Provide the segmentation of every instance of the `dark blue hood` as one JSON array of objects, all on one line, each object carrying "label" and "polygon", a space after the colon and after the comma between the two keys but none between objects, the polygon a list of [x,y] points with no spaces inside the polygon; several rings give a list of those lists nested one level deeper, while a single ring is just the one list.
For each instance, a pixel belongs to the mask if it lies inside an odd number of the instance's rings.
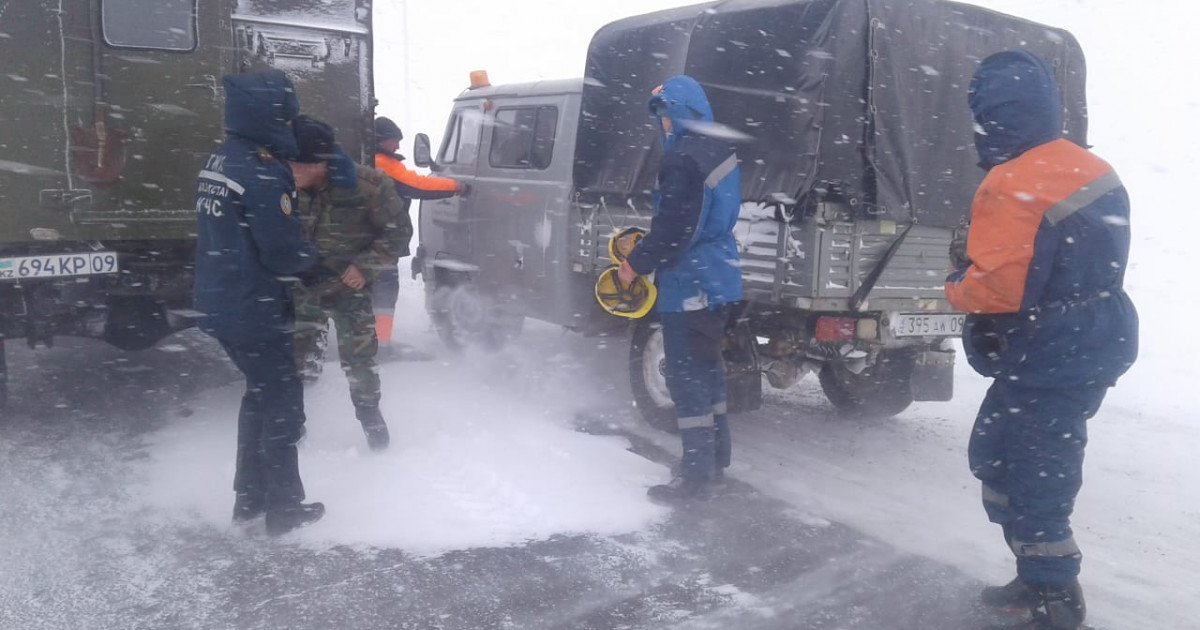
[{"label": "dark blue hood", "polygon": [[1061,101],[1052,71],[1039,57],[1025,50],[1012,50],[991,55],[984,60],[973,76],[968,93],[968,103],[977,125],[975,143],[983,167],[988,169],[1014,158],[1034,147],[1056,139],[1062,136]]},{"label": "dark blue hood", "polygon": [[299,116],[300,106],[293,84],[281,70],[269,70],[260,72],[226,75],[223,79],[225,98],[225,115],[224,124],[226,132],[249,140],[270,150],[277,158],[287,160],[295,159],[299,153],[293,129],[286,124]]},{"label": "dark blue hood", "polygon": [[662,85],[662,89],[650,98],[648,105],[652,116],[670,118],[673,131],[664,138],[665,146],[670,146],[678,136],[685,135],[689,130],[689,123],[696,121],[711,123],[714,119],[711,107],[701,85],[688,75],[677,75],[666,80]]}]

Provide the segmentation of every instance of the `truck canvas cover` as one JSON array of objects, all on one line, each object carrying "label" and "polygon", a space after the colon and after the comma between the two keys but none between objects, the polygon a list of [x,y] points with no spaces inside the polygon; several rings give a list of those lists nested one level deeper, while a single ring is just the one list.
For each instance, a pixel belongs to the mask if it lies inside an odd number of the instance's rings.
[{"label": "truck canvas cover", "polygon": [[1039,54],[1055,71],[1062,93],[1065,137],[1086,146],[1085,74],[1083,53],[1070,33],[978,7],[939,0],[727,0],[654,13],[614,22],[595,34],[588,52],[573,180],[583,199],[628,197],[645,204],[655,183],[661,135],[645,106],[651,90],[671,75],[690,74],[706,88],[718,122],[749,136],[735,144],[741,161],[742,193],[746,201],[806,200],[816,192],[836,190],[864,217],[945,226],[959,225],[983,175],[973,145],[973,124],[966,100],[970,77],[983,57],[1017,46]]}]

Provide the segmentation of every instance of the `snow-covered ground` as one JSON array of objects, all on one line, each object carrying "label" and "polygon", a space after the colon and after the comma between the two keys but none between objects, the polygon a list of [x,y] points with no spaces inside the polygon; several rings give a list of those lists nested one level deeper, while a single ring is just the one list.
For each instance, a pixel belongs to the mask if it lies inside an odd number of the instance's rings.
[{"label": "snow-covered ground", "polygon": [[[646,501],[644,488],[667,477],[666,469],[627,451],[627,439],[583,434],[574,428],[575,413],[601,403],[601,392],[587,387],[588,359],[578,352],[580,341],[593,348],[596,342],[572,339],[575,355],[563,348],[563,334],[542,325],[517,353],[449,355],[434,361],[392,361],[381,365],[382,410],[391,427],[392,444],[385,453],[370,453],[350,401],[347,382],[336,362],[327,363],[324,376],[306,390],[307,435],[301,446],[301,470],[309,499],[325,502],[329,513],[319,525],[302,531],[298,537],[313,544],[392,547],[420,555],[481,546],[503,546],[570,533],[615,534],[640,530],[662,517],[665,510]],[[237,409],[243,388],[240,383],[205,393],[193,402],[194,415],[159,432],[150,448],[158,469],[150,473],[147,501],[154,506],[178,509],[225,527],[229,522]],[[439,352],[424,315],[419,287],[410,283],[401,301],[397,336]]]}]

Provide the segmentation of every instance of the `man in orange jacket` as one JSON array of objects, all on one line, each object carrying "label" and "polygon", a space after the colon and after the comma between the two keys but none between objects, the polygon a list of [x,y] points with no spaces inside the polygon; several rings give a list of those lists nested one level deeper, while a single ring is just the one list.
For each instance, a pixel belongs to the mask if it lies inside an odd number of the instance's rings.
[{"label": "man in orange jacket", "polygon": [[[407,213],[412,200],[448,198],[463,191],[464,185],[452,179],[422,175],[405,167],[403,163],[404,157],[397,153],[403,136],[399,127],[389,118],[380,116],[375,119],[375,133],[377,148],[375,155],[375,167],[385,172],[395,183],[396,191],[404,201],[404,209]],[[399,290],[399,275],[396,267],[379,273],[375,280],[373,294],[373,306],[378,340],[382,343],[389,343],[394,319],[394,310]],[[410,251],[406,248],[398,255],[402,258],[409,255]]]},{"label": "man in orange jacket", "polygon": [[976,147],[986,174],[972,202],[970,230],[960,268],[948,278],[945,289],[950,304],[968,313],[962,339],[966,356],[974,370],[994,380],[979,410],[967,450],[972,471],[981,482],[983,504],[990,520],[998,524],[1016,560],[1017,577],[1005,586],[985,588],[981,598],[986,607],[1029,610],[1033,618],[1028,627],[1040,630],[1079,630],[1087,613],[1078,577],[1082,557],[1069,522],[1080,487],[1089,419],[1097,413],[1107,391],[1137,358],[1137,311],[1122,287],[1130,248],[1130,206],[1127,192],[1111,166],[1062,134],[1060,98],[1052,69],[1028,50],[1000,52],[983,60],[970,83],[968,102],[976,123]]}]

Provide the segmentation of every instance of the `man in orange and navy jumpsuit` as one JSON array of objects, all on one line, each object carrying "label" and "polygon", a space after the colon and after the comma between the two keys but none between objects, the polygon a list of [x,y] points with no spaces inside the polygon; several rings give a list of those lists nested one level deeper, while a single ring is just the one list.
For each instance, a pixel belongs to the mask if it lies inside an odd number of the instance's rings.
[{"label": "man in orange and navy jumpsuit", "polygon": [[987,174],[973,198],[969,235],[959,269],[949,276],[945,288],[948,300],[968,314],[962,342],[974,370],[994,379],[979,411],[968,447],[972,473],[982,482],[983,504],[991,521],[1002,525],[1004,536],[1016,559],[1017,578],[1006,586],[985,588],[981,598],[988,607],[1030,611],[1030,628],[1073,629],[1082,627],[1086,609],[1077,577],[1082,557],[1068,522],[1080,487],[1088,418],[1096,414],[1107,391],[1137,358],[1137,313],[1122,287],[1130,244],[1129,203],[1126,190],[1109,164],[1062,136],[1060,96],[1051,70],[1040,58],[1024,50],[995,53],[983,61],[971,81],[968,101],[976,123],[976,147]]},{"label": "man in orange and navy jumpsuit", "polygon": [[[403,157],[397,153],[402,135],[400,128],[389,118],[380,116],[375,119],[375,132],[377,147],[375,158],[375,167],[383,171],[394,181],[396,190],[404,202],[404,210],[406,217],[412,199],[437,199],[446,198],[462,192],[464,186],[452,179],[421,175],[406,168],[403,163]],[[373,289],[373,307],[376,323],[377,338],[382,343],[390,343],[394,316],[394,310],[399,290],[399,278],[397,268],[378,272]],[[399,254],[400,258],[408,256],[410,252],[406,246]]]}]

